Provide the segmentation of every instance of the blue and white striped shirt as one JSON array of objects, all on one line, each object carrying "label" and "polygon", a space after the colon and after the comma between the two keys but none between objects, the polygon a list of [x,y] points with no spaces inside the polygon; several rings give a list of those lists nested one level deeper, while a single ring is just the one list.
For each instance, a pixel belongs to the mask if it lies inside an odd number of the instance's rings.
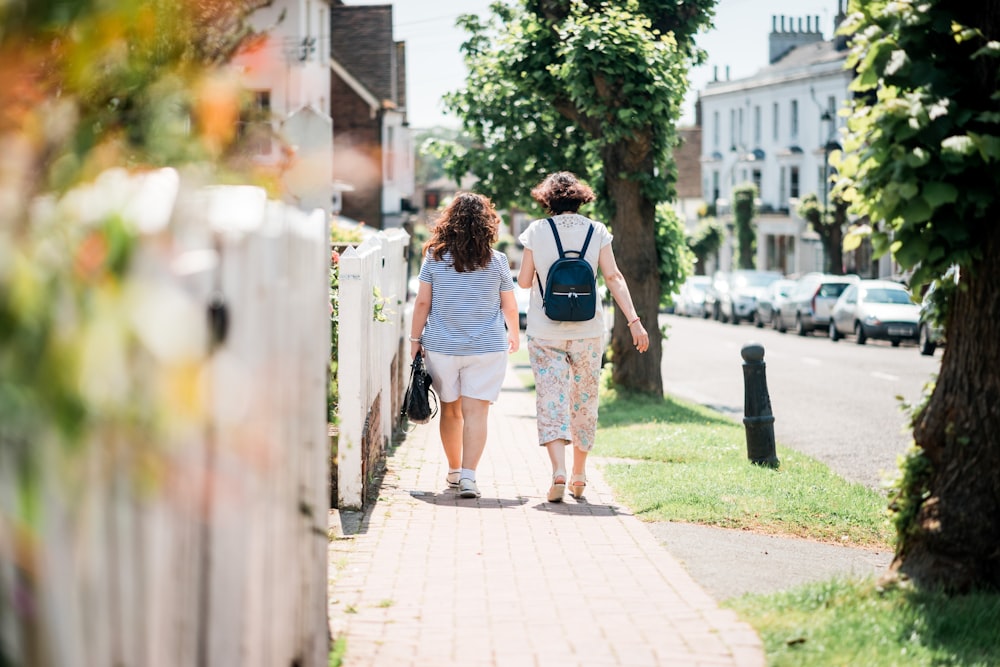
[{"label": "blue and white striped shirt", "polygon": [[500,291],[513,291],[513,285],[508,258],[504,253],[492,249],[491,262],[486,268],[460,273],[453,268],[451,254],[447,250],[439,261],[429,254],[425,256],[419,275],[419,280],[431,284],[431,307],[421,340],[422,346],[429,351],[448,355],[463,356],[508,351],[508,344],[504,318],[500,306]]}]

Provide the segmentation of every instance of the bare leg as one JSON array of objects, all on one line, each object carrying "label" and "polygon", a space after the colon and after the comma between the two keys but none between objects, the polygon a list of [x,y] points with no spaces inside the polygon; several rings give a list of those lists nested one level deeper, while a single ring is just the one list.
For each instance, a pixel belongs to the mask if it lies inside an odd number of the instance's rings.
[{"label": "bare leg", "polygon": [[565,459],[565,448],[569,441],[562,439],[557,439],[546,444],[553,470],[552,486],[550,488],[547,497],[548,501],[553,502],[561,502],[564,494],[566,482]]},{"label": "bare leg", "polygon": [[552,464],[553,476],[554,481],[561,481],[565,484],[565,477],[566,461],[565,448],[569,441],[562,439],[558,439],[547,443],[546,444],[550,460]]},{"label": "bare leg", "polygon": [[569,482],[569,489],[571,494],[578,499],[582,497],[586,484],[586,460],[589,453],[574,446],[573,451],[572,475]]},{"label": "bare leg", "polygon": [[487,435],[487,425],[490,402],[466,397],[460,399],[461,405],[461,412],[464,417],[464,425],[462,431],[462,441],[460,463],[462,468],[473,470],[477,467],[485,447]]},{"label": "bare leg", "polygon": [[460,469],[462,462],[463,438],[464,421],[461,401],[441,402],[441,416],[439,426],[439,432],[449,468],[453,470]]}]

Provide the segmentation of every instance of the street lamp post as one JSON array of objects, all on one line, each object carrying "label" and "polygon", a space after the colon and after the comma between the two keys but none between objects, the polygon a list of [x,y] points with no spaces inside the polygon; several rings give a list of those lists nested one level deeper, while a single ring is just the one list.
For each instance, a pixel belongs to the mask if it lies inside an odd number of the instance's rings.
[{"label": "street lamp post", "polygon": [[[823,176],[823,197],[821,209],[821,216],[825,217],[828,204],[829,170],[829,156],[831,148],[831,131],[828,127],[823,144],[824,167]],[[829,109],[825,109],[819,119],[824,123],[833,123],[833,116]]]}]

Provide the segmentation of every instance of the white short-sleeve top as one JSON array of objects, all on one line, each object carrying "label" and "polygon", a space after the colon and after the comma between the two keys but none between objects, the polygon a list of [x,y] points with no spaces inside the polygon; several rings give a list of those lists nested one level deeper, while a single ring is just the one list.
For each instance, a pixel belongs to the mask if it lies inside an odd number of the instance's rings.
[{"label": "white short-sleeve top", "polygon": [[[539,281],[544,287],[549,269],[559,257],[558,248],[546,218],[532,222],[519,237],[521,244],[532,251],[536,272],[533,280],[527,318],[526,334],[537,338],[562,340],[601,337],[604,331],[604,320],[601,300],[597,299],[597,306],[594,318],[580,322],[565,322],[553,321],[546,317],[542,308],[542,297],[539,287]],[[597,274],[599,257],[602,248],[611,243],[613,237],[604,224],[590,219],[582,215],[573,213],[553,216],[564,251],[579,251],[584,244],[589,227],[593,224],[594,230],[585,257]]]}]

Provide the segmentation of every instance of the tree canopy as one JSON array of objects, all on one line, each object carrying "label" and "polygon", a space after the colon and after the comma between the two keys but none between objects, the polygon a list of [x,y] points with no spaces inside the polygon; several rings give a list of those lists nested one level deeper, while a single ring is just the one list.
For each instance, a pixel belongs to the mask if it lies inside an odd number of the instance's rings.
[{"label": "tree canopy", "polygon": [[891,506],[899,538],[893,570],[923,585],[957,591],[980,587],[1000,588],[1000,413],[1000,212],[1000,97],[997,93],[1000,66],[1000,1],[990,0],[974,3],[851,0],[845,30],[853,40],[847,65],[856,68],[854,107],[848,121],[837,191],[873,224],[872,245],[878,254],[890,253],[902,268],[912,271],[911,286],[916,290],[928,281],[939,280],[955,268],[960,277],[945,314],[946,345],[938,376],[927,399],[912,415],[915,447],[904,461]]},{"label": "tree canopy", "polygon": [[[693,41],[695,34],[709,25],[715,0],[684,2],[661,0],[626,0],[619,2],[577,2],[570,0],[523,0],[513,5],[495,3],[488,17],[463,16],[459,21],[471,35],[463,47],[469,72],[465,88],[446,97],[446,105],[459,116],[474,145],[468,150],[445,147],[453,177],[472,171],[480,180],[478,188],[501,204],[532,208],[528,191],[551,171],[572,170],[588,181],[599,195],[596,213],[610,224],[615,235],[615,250],[640,314],[653,328],[664,289],[671,292],[689,271],[691,257],[682,243],[679,251],[657,246],[657,242],[676,242],[677,233],[658,234],[657,227],[679,223],[675,217],[657,216],[657,205],[674,197],[675,167],[672,156],[689,67],[703,58]],[[659,373],[660,341],[655,336],[648,353],[656,358],[642,362],[632,347],[624,321],[618,317],[612,337],[615,382],[627,389],[662,394],[662,380]]]}]

